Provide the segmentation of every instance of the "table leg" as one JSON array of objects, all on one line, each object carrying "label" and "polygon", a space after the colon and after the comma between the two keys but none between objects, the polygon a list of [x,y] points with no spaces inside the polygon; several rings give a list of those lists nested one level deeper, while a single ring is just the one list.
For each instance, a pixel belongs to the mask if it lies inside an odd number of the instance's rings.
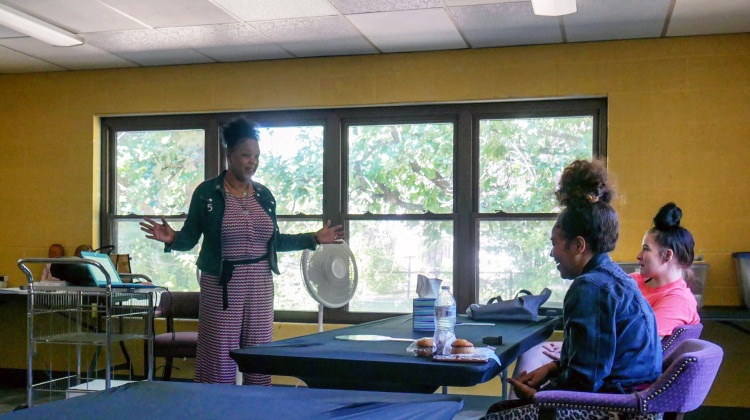
[{"label": "table leg", "polygon": [[442,386],[442,393],[443,395],[447,395],[448,394],[447,390],[447,386]]},{"label": "table leg", "polygon": [[502,400],[506,400],[508,395],[507,392],[507,384],[506,379],[507,381],[507,369],[503,369],[501,373],[501,392]]}]

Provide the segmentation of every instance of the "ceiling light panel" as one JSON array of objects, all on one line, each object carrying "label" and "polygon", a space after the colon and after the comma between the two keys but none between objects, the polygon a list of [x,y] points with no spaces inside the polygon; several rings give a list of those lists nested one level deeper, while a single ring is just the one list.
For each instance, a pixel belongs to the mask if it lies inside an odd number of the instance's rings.
[{"label": "ceiling light panel", "polygon": [[189,48],[175,39],[156,30],[148,29],[143,30],[112,32],[106,32],[83,34],[85,42],[138,64],[146,66],[206,63],[215,61]]},{"label": "ceiling light panel", "polygon": [[204,25],[238,22],[235,18],[225,12],[221,8],[206,0],[99,0],[126,14],[152,27],[162,27]]},{"label": "ceiling light panel", "polygon": [[422,51],[444,49],[459,49],[467,47],[453,23],[444,10],[440,9],[417,10],[349,15],[347,17],[365,36],[383,52]]},{"label": "ceiling light panel", "polygon": [[28,36],[26,35],[21,33],[0,25],[0,38],[24,37]]},{"label": "ceiling light panel", "polygon": [[0,74],[5,73],[47,72],[50,71],[59,71],[66,70],[63,68],[35,58],[21,53],[5,47],[0,46]]},{"label": "ceiling light panel", "polygon": [[185,27],[164,28],[158,30],[178,40],[184,44],[208,56],[217,61],[225,62],[288,58],[293,56],[277,45],[272,43],[249,25],[243,23],[233,24]]},{"label": "ceiling light panel", "polygon": [[666,36],[677,36],[730,33],[750,32],[750,0],[678,0],[672,14]]},{"label": "ceiling light panel", "polygon": [[221,6],[241,20],[250,22],[270,20],[291,19],[297,18],[329,16],[338,15],[338,11],[326,0],[212,0]]},{"label": "ceiling light panel", "polygon": [[442,0],[329,0],[344,15],[380,12],[410,10],[440,8],[443,6]]},{"label": "ceiling light panel", "polygon": [[33,15],[38,18],[74,33],[127,30],[144,28],[144,26],[95,0],[3,0],[2,2]]},{"label": "ceiling light panel", "polygon": [[265,36],[280,45],[286,50],[299,57],[370,54],[377,53],[376,49],[360,35],[352,25],[343,17],[337,16],[260,22],[250,24]]},{"label": "ceiling light panel", "polygon": [[136,67],[137,65],[128,61],[86,44],[72,47],[61,48],[53,46],[29,37],[24,38],[0,39],[0,45],[71,70]]},{"label": "ceiling light panel", "polygon": [[567,41],[574,42],[659,37],[662,31],[671,0],[578,0],[577,7],[577,13],[563,16],[564,25]]},{"label": "ceiling light panel", "polygon": [[503,46],[562,43],[562,34],[559,27],[559,21],[557,17],[535,16],[530,2],[514,2],[485,5],[458,7],[452,7],[450,10],[465,37],[473,48]]}]

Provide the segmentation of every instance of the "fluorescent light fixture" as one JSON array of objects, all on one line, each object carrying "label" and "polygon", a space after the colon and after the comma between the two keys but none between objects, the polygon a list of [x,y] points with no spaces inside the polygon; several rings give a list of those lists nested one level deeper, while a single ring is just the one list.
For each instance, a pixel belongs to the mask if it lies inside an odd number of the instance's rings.
[{"label": "fluorescent light fixture", "polygon": [[576,0],[531,0],[533,10],[535,15],[548,16],[560,16],[577,12]]},{"label": "fluorescent light fixture", "polygon": [[84,44],[78,36],[27,14],[4,5],[0,3],[0,24],[16,31],[23,33],[46,43],[56,46],[72,46]]}]

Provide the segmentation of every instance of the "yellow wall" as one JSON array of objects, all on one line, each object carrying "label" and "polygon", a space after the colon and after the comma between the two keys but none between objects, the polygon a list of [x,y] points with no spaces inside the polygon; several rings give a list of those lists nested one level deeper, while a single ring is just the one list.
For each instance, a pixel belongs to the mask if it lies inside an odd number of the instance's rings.
[{"label": "yellow wall", "polygon": [[[750,34],[735,35],[623,41],[456,51],[275,61],[0,76],[0,274],[10,274],[10,284],[17,286],[26,281],[15,264],[20,257],[45,256],[50,243],[60,242],[70,251],[83,242],[96,244],[98,235],[99,147],[97,116],[108,115],[331,107],[345,106],[590,96],[606,96],[609,100],[608,166],[617,179],[623,200],[616,205],[621,219],[621,236],[614,259],[633,261],[642,237],[657,209],[668,201],[675,201],[685,210],[684,224],[696,237],[696,250],[710,265],[705,296],[706,305],[740,305],[731,252],[750,251],[750,177],[747,170],[750,152]],[[4,334],[22,342],[24,332],[5,325]],[[739,390],[727,379],[725,388]],[[743,405],[733,399],[722,404]]]},{"label": "yellow wall", "polygon": [[750,251],[750,187],[746,169],[750,151],[746,144],[750,136],[750,34],[418,53],[93,71],[0,75],[0,274],[9,274],[11,286],[26,281],[14,263],[21,257],[45,256],[48,245],[58,241],[71,250],[81,243],[96,243],[98,234],[98,145],[96,116],[122,114],[305,108],[454,101],[467,101],[602,95],[609,98],[609,166],[617,177],[624,200],[617,205],[623,227],[615,259],[633,261],[642,236],[659,206],[673,199],[685,212],[684,224],[694,232],[698,251],[710,264],[705,304],[736,305],[740,303],[731,251]]}]

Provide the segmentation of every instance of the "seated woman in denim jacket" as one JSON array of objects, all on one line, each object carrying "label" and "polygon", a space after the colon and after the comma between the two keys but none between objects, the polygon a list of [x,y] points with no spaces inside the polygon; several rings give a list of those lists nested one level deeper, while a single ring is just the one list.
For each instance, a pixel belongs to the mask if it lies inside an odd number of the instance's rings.
[{"label": "seated woman in denim jacket", "polygon": [[618,236],[618,216],[609,203],[614,193],[607,181],[606,169],[597,162],[577,161],[565,168],[556,197],[564,208],[554,225],[551,236],[552,248],[551,254],[562,278],[574,280],[564,298],[564,338],[559,361],[550,363],[510,380],[519,399],[501,402],[491,407],[486,418],[491,419],[513,418],[536,418],[536,409],[532,403],[535,393],[546,383],[545,390],[559,389],[592,392],[624,393],[655,380],[661,373],[662,355],[654,314],[635,283],[607,254],[614,249]]}]

